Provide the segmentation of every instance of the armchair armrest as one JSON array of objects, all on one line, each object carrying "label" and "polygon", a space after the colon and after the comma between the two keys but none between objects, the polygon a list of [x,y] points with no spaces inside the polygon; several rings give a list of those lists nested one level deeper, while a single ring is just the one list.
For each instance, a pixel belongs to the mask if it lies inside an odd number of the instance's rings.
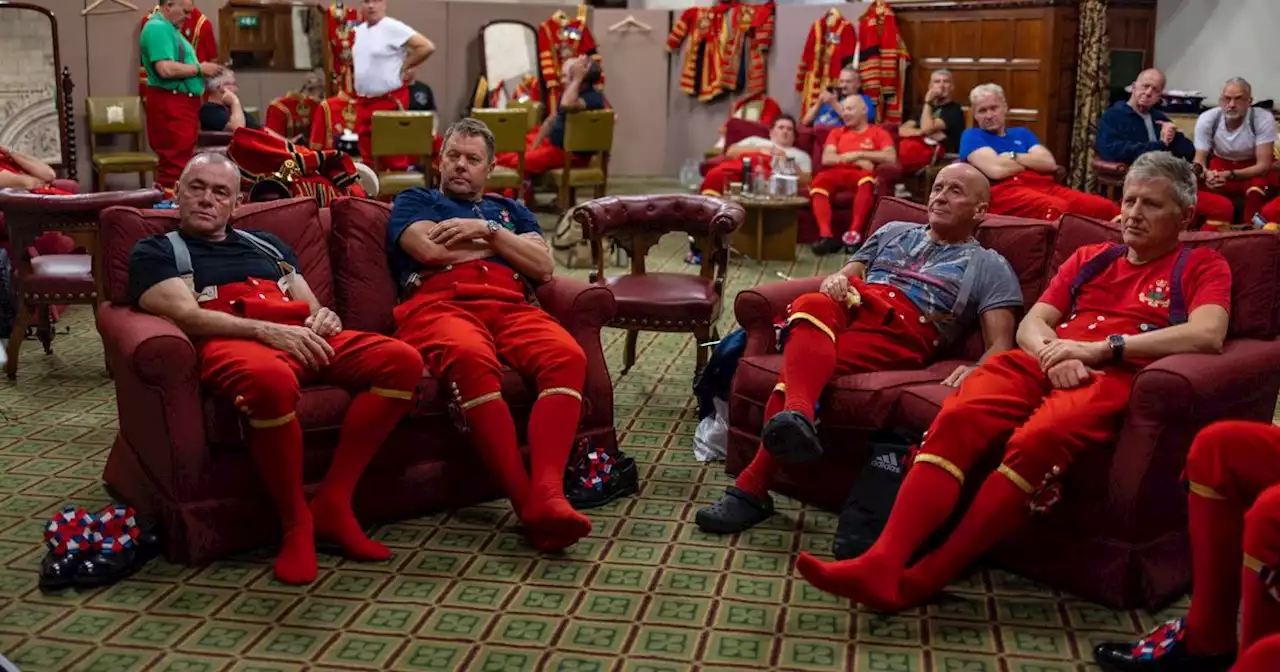
[{"label": "armchair armrest", "polygon": [[[120,305],[104,303],[99,306],[97,324],[116,387],[120,435],[171,497],[185,501],[184,494],[195,490],[205,457],[206,445],[199,379],[198,354],[192,341],[170,321]],[[127,448],[118,444],[113,450]]]},{"label": "armchair armrest", "polygon": [[790,303],[802,294],[817,291],[821,284],[823,278],[805,278],[794,280],[767,284],[741,291],[737,295],[734,308],[736,320],[747,333],[748,341],[744,356],[762,355],[774,352],[775,344],[774,320],[783,314]]},{"label": "armchair armrest", "polygon": [[1165,357],[1144,368],[1135,378],[1132,390],[1129,415],[1149,422],[1165,424],[1184,423],[1189,419],[1205,423],[1229,418],[1271,421],[1274,410],[1274,403],[1280,388],[1280,341],[1267,341],[1252,339],[1232,339],[1227,342],[1222,354],[1184,354]]},{"label": "armchair armrest", "polygon": [[602,285],[595,285],[567,277],[555,277],[536,289],[536,297],[544,309],[558,320],[584,351],[587,359],[587,372],[582,393],[587,406],[584,411],[583,426],[590,428],[613,427],[613,388],[601,342],[601,329],[616,316],[616,303],[612,292]]},{"label": "armchair armrest", "polygon": [[895,186],[902,181],[905,176],[901,164],[894,162],[892,163],[884,163],[876,165],[875,170],[876,180],[876,194],[878,198],[892,197],[895,192]]}]

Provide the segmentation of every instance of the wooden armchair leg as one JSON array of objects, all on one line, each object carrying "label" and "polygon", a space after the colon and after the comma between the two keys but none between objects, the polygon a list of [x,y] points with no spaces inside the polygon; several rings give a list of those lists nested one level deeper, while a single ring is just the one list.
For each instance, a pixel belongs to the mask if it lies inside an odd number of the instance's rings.
[{"label": "wooden armchair leg", "polygon": [[624,368],[621,375],[625,375],[632,367],[636,360],[636,353],[639,330],[627,330],[624,348]]},{"label": "wooden armchair leg", "polygon": [[7,360],[5,367],[6,376],[11,380],[16,378],[20,348],[25,339],[27,329],[31,321],[31,307],[22,303],[18,308],[6,350]]},{"label": "wooden armchair leg", "polygon": [[698,327],[694,329],[695,346],[695,375],[703,370],[707,363],[709,355],[709,348],[700,345],[709,342],[713,340],[713,333],[717,330],[712,326]]},{"label": "wooden armchair leg", "polygon": [[45,304],[41,304],[35,308],[38,314],[37,333],[37,337],[44,349],[45,354],[52,354],[52,342],[54,334],[52,324],[52,306]]},{"label": "wooden armchair leg", "polygon": [[105,171],[99,170],[94,170],[96,191],[100,193],[106,191],[106,175]]}]

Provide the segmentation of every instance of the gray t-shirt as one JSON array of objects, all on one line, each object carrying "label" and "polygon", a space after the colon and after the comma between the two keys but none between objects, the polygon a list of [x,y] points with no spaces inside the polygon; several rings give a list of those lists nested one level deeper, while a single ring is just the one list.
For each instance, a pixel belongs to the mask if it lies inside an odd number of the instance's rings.
[{"label": "gray t-shirt", "polygon": [[1153,142],[1158,141],[1158,137],[1152,117],[1149,113],[1139,113],[1139,116],[1143,119],[1148,135],[1148,141]]},{"label": "gray t-shirt", "polygon": [[970,263],[978,263],[961,323],[966,326],[986,311],[1002,308],[1021,308],[1023,304],[1022,292],[1015,273],[1007,261],[999,254],[989,250],[983,255],[981,245],[973,239],[963,243],[941,243],[931,239],[927,225],[900,223],[889,223],[877,230],[849,260],[867,265],[866,283],[889,285],[903,292],[925,316],[952,313]]}]

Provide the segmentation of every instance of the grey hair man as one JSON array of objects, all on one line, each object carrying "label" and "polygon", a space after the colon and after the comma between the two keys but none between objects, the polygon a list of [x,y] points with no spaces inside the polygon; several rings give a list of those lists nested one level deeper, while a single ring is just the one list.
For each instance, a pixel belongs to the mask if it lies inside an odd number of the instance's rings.
[{"label": "grey hair man", "polygon": [[223,131],[232,132],[241,127],[259,129],[264,127],[253,115],[245,111],[239,96],[239,91],[235,73],[228,68],[205,81],[209,100],[200,107],[200,131],[213,132]]},{"label": "grey hair man", "polygon": [[1210,191],[1230,197],[1244,197],[1243,221],[1250,222],[1262,210],[1274,185],[1272,173],[1277,132],[1276,122],[1270,111],[1253,109],[1252,86],[1244,78],[1228,79],[1222,90],[1218,107],[1204,112],[1197,120],[1195,132],[1195,161],[1203,171],[1205,187]]}]

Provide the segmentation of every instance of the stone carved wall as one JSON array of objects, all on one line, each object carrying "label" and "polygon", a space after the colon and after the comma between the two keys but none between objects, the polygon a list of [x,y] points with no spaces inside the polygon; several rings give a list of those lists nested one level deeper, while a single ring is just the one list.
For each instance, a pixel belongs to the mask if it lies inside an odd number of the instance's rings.
[{"label": "stone carved wall", "polygon": [[4,64],[0,69],[0,146],[29,154],[55,165],[62,162],[62,141],[56,104],[57,76],[54,58],[51,24],[47,16],[38,12],[0,6],[0,63]]}]

